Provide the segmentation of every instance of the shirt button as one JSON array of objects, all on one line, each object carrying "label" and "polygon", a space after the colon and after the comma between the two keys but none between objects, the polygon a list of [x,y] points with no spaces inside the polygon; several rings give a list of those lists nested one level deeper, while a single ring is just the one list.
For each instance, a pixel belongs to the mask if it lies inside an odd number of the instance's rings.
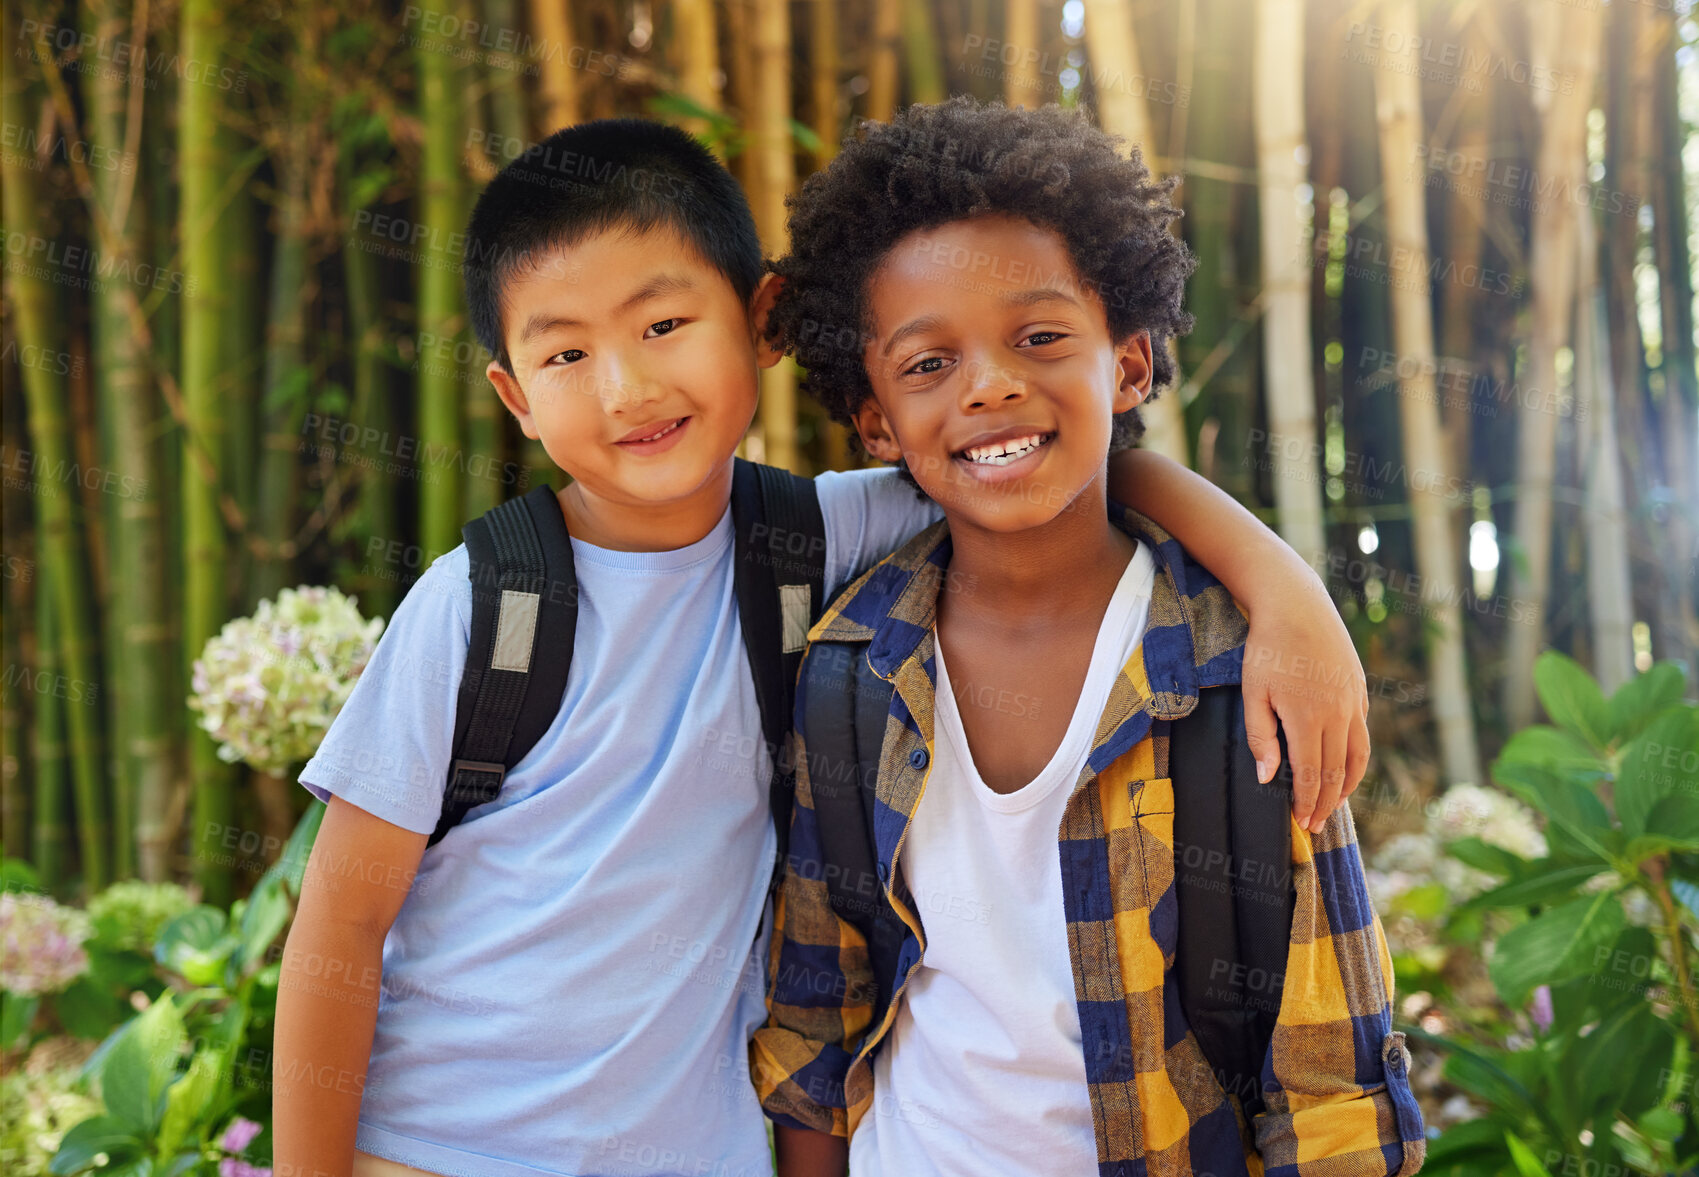
[{"label": "shirt button", "polygon": [[908,759],[911,766],[916,769],[925,769],[929,759],[928,754],[924,748],[915,748],[909,755]]},{"label": "shirt button", "polygon": [[881,883],[887,882],[889,875],[889,869],[887,864],[882,860],[877,863],[877,874]]}]

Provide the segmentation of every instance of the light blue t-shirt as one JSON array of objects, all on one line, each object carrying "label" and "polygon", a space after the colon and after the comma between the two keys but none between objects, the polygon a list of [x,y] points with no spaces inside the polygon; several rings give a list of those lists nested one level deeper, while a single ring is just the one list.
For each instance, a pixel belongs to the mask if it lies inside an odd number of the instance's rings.
[{"label": "light blue t-shirt", "polygon": [[[748,1073],[747,1042],[764,1017],[764,901],[776,846],[767,801],[769,763],[733,591],[730,509],[702,541],[667,552],[622,552],[571,541],[581,596],[564,706],[540,742],[508,773],[498,800],[477,808],[425,855],[384,946],[380,1004],[356,1141],[362,1151],[456,1177],[696,1175],[742,1177],[772,1173],[764,1122]],[[438,558],[407,594],[301,781],[321,800],[335,794],[386,821],[420,833],[433,830],[440,814],[472,607],[464,547]],[[892,470],[822,475],[816,482],[825,523],[828,599],[853,576],[940,515]],[[331,873],[371,871],[353,861],[324,864]]]}]

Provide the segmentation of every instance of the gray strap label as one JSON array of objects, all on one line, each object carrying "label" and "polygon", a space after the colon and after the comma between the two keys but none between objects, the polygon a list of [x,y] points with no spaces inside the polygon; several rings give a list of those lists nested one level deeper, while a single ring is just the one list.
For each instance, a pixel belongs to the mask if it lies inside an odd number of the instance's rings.
[{"label": "gray strap label", "polygon": [[540,600],[539,594],[503,589],[498,618],[498,626],[492,654],[491,669],[528,672],[530,663]]}]

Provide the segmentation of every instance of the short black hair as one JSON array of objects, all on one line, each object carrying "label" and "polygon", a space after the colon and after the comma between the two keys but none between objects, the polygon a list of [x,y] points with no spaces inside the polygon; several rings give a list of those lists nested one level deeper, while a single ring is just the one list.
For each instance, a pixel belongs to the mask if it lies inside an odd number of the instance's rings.
[{"label": "short black hair", "polygon": [[[804,386],[836,420],[847,424],[872,391],[862,356],[871,331],[867,293],[868,279],[897,242],[911,232],[986,214],[1014,214],[1060,234],[1085,285],[1102,297],[1111,337],[1120,342],[1140,330],[1149,331],[1153,356],[1152,394],[1175,378],[1167,341],[1190,330],[1193,317],[1182,309],[1185,281],[1197,263],[1167,225],[1181,214],[1168,199],[1179,179],[1154,180],[1136,147],[1123,156],[1117,139],[1097,128],[1081,113],[1050,104],[1033,111],[959,96],[937,105],[914,104],[885,124],[862,119],[827,168],[811,176],[789,203],[790,252],[770,267],[786,280],[766,323],[768,340],[790,351],[804,370]],[[1143,434],[1137,409],[1117,416],[1110,448],[1127,448]]]},{"label": "short black hair", "polygon": [[619,118],[588,121],[556,131],[505,166],[479,196],[468,223],[462,265],[471,322],[479,342],[512,374],[503,331],[503,290],[509,278],[550,253],[616,227],[644,231],[663,225],[672,227],[730,282],[742,302],[749,304],[763,274],[763,253],[749,206],[738,183],[706,147],[680,128],[643,119]]}]

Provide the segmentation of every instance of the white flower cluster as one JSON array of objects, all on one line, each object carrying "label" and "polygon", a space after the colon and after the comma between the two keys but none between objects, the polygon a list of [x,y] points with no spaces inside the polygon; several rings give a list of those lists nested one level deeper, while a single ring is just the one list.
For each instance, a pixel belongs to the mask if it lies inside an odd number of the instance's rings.
[{"label": "white flower cluster", "polygon": [[93,932],[85,912],[61,905],[45,895],[8,891],[0,894],[0,989],[24,998],[63,991],[87,970],[89,962],[83,945]]},{"label": "white flower cluster", "polygon": [[369,659],[384,625],[382,618],[362,619],[353,600],[335,588],[305,586],[281,591],[275,601],[262,601],[253,617],[229,621],[194,663],[190,706],[203,713],[199,725],[220,742],[219,756],[226,761],[243,761],[264,772],[282,772],[312,755]]},{"label": "white flower cluster", "polygon": [[1371,896],[1378,908],[1418,886],[1438,881],[1455,901],[1464,901],[1496,884],[1498,880],[1444,853],[1445,843],[1471,836],[1527,859],[1543,858],[1548,848],[1532,811],[1507,793],[1471,784],[1455,785],[1428,807],[1424,832],[1404,833],[1390,838],[1378,848],[1366,873]]}]

